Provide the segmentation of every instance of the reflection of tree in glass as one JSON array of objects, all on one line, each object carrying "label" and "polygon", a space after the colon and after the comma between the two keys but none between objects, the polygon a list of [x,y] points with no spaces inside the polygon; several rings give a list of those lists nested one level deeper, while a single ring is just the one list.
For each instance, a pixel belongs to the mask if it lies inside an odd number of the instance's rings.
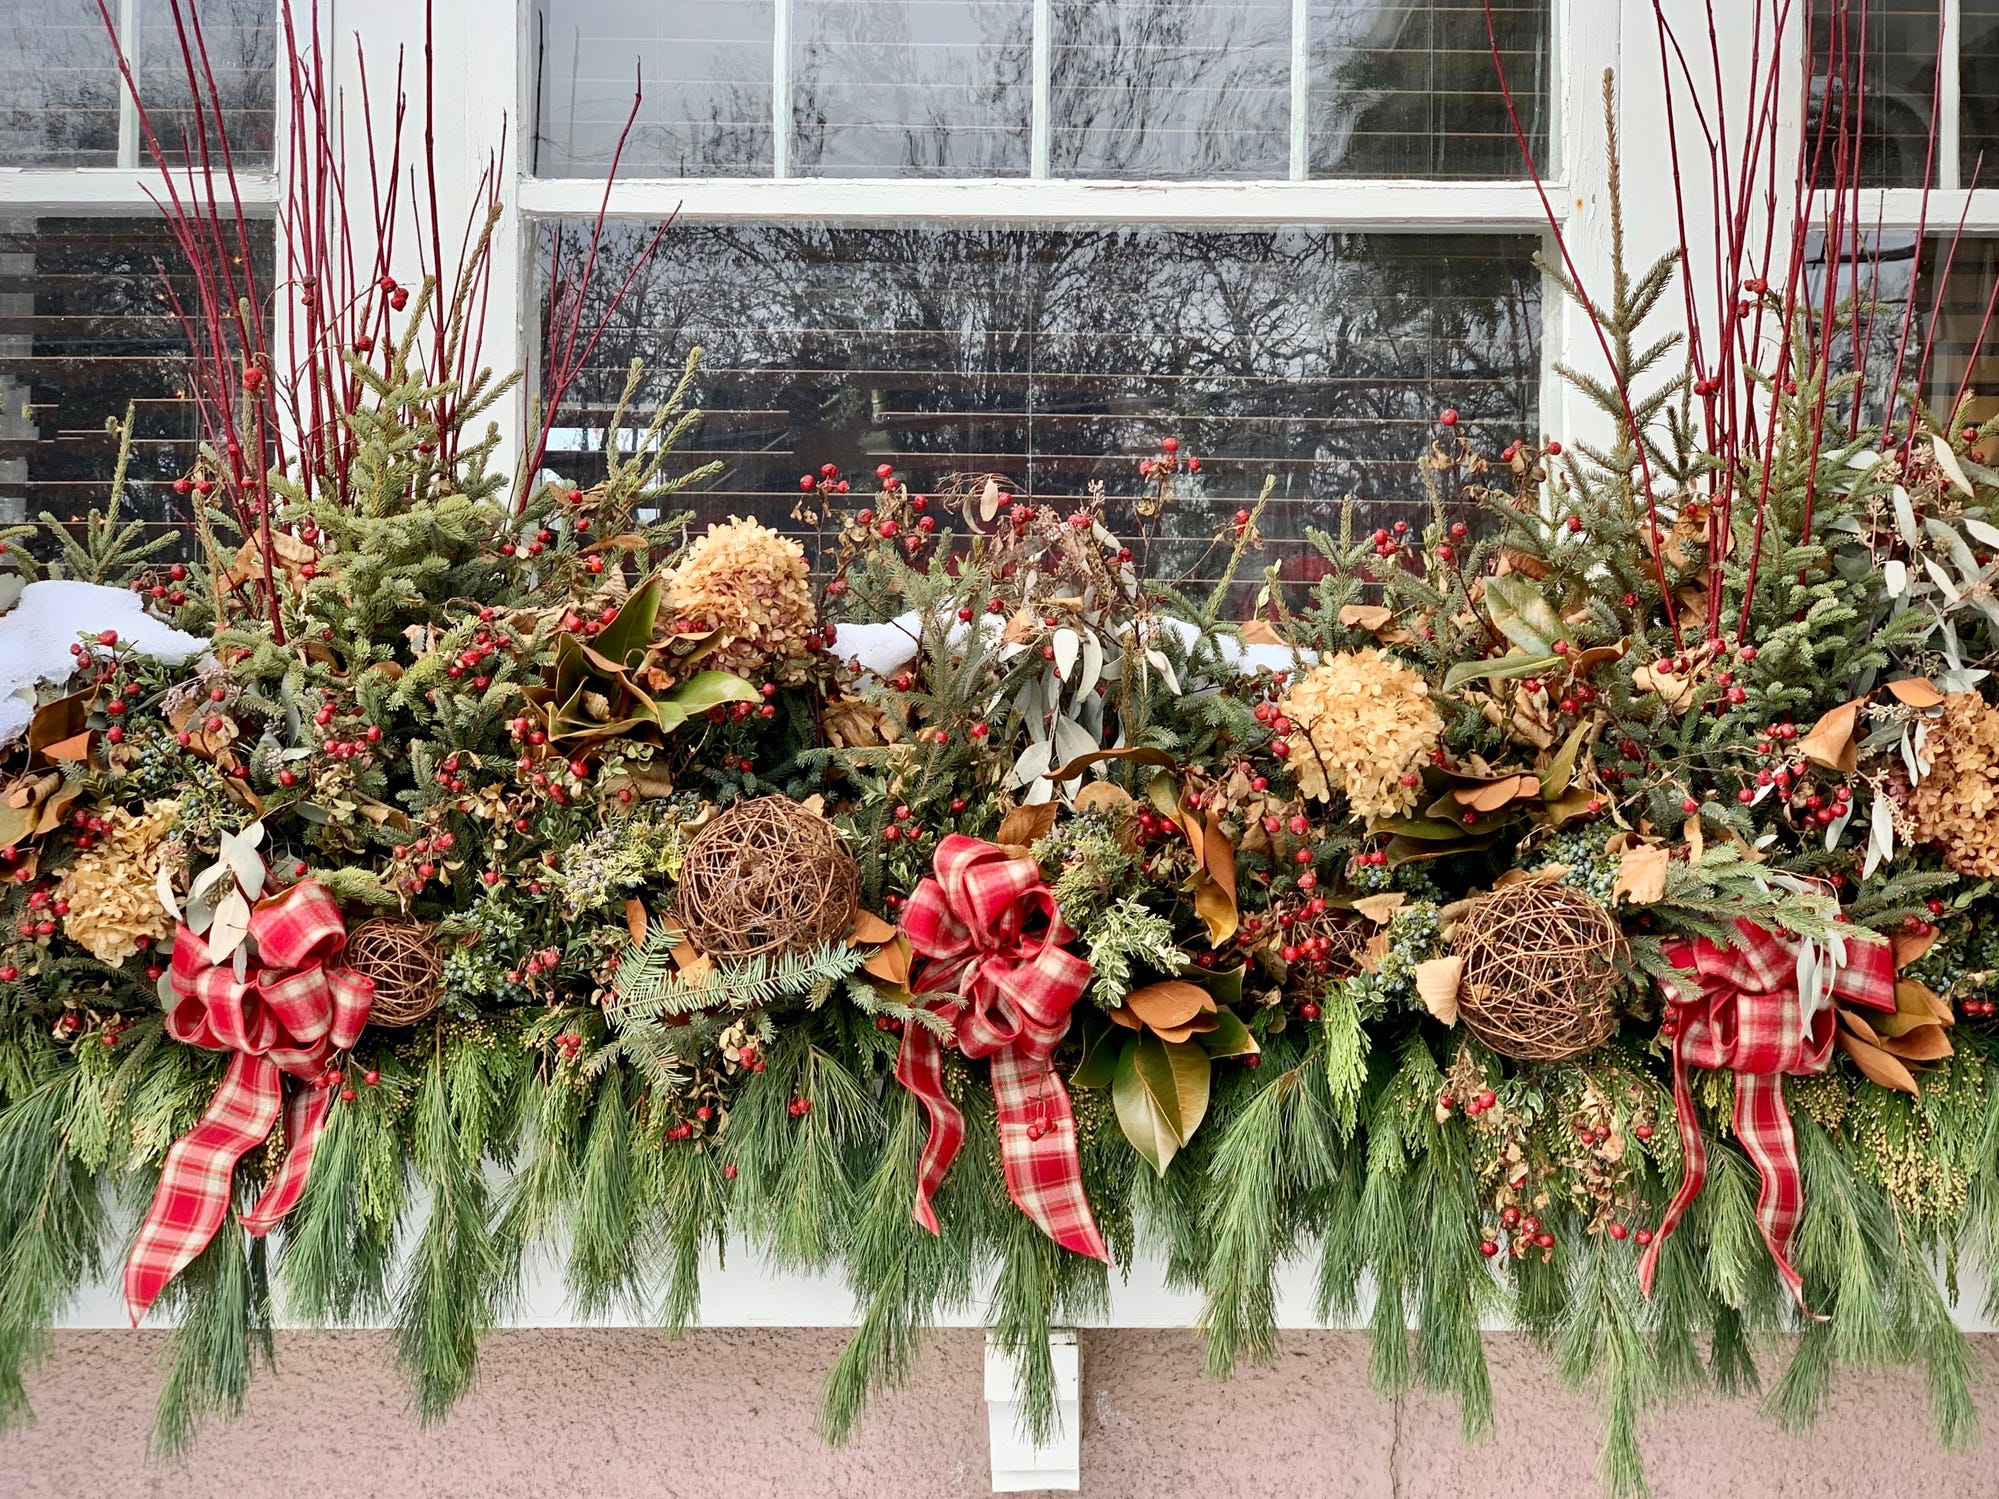
[{"label": "reflection of tree in glass", "polygon": [[74,0],[7,0],[0,4],[0,165],[58,167],[115,165],[118,136],[118,98],[112,51],[95,5],[80,5]]},{"label": "reflection of tree in glass", "polygon": [[1290,6],[1263,0],[1217,5],[1178,0],[1055,0],[1053,11],[1051,168],[1057,175],[1100,176],[1282,177],[1287,174],[1289,153]]},{"label": "reflection of tree in glass", "polygon": [[[632,345],[669,369],[678,351],[698,342],[708,350],[698,399],[708,414],[695,457],[725,462],[716,510],[755,508],[779,523],[790,513],[798,473],[865,455],[890,460],[918,486],[949,469],[996,469],[1019,477],[1037,500],[1071,500],[1102,478],[1114,495],[1132,491],[1134,462],[1168,432],[1211,459],[1159,563],[1190,569],[1242,492],[1268,471],[1280,479],[1268,533],[1297,538],[1350,489],[1396,514],[1421,492],[1412,463],[1434,433],[1437,410],[1456,405],[1473,431],[1500,439],[1532,433],[1539,358],[1538,282],[1527,237],[1331,236],[1304,230],[955,230],[700,226],[680,229],[633,300]],[[627,351],[606,344],[579,395],[578,425],[601,420],[622,379]]]},{"label": "reflection of tree in glass", "polygon": [[1495,0],[1489,34],[1483,0],[1314,0],[1311,10],[1310,73],[1310,134],[1312,175],[1476,178],[1525,176],[1519,149],[1507,118],[1490,52],[1496,36],[1523,126],[1539,162],[1545,160],[1549,82],[1549,7],[1544,0]]},{"label": "reflection of tree in glass", "polygon": [[662,4],[655,0],[538,0],[530,46],[536,112],[529,147],[529,171],[550,175],[605,175],[632,105],[634,84],[642,74],[644,98],[619,168],[626,175],[708,176],[733,174],[771,166],[773,9],[768,0],[702,5]]},{"label": "reflection of tree in glass", "polygon": [[1029,170],[1032,81],[1031,5],[1022,0],[799,0],[792,12],[793,167],[802,172],[944,176],[1019,175]]},{"label": "reflection of tree in glass", "polygon": [[[277,42],[276,7],[267,0],[205,0],[196,8],[202,42],[223,112],[230,149],[240,164],[269,164],[273,143]],[[184,159],[183,146],[198,129],[207,133],[210,151],[219,148],[212,116],[198,115],[187,105],[190,93],[181,43],[171,9],[163,0],[141,5],[138,72],[141,96],[157,137],[171,158]]]}]

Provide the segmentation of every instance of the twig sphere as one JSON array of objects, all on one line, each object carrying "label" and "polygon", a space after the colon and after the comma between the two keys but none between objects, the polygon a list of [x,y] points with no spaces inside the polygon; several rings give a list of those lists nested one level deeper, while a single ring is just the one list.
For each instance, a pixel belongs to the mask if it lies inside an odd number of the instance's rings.
[{"label": "twig sphere", "polygon": [[1601,1046],[1617,1024],[1610,998],[1618,983],[1616,960],[1624,945],[1621,930],[1612,914],[1598,901],[1577,888],[1549,881],[1511,885],[1475,899],[1458,924],[1452,950],[1464,960],[1458,1013],[1466,1028],[1498,1054],[1524,1061],[1558,1061],[1580,1056]]},{"label": "twig sphere", "polygon": [[444,957],[427,924],[387,918],[370,918],[349,932],[341,963],[375,982],[369,1017],[370,1023],[383,1026],[411,1026],[429,1015],[438,1006]]},{"label": "twig sphere", "polygon": [[826,818],[783,796],[770,796],[745,802],[721,814],[697,833],[689,845],[680,871],[676,914],[696,950],[718,961],[729,962],[804,950],[840,939],[850,929],[857,907],[859,871],[838,830]]}]

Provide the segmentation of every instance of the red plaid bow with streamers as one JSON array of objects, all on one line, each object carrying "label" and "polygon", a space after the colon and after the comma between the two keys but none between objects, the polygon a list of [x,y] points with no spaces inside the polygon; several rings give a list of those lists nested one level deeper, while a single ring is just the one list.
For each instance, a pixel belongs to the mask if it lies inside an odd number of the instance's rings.
[{"label": "red plaid bow with streamers", "polygon": [[253,949],[245,980],[236,978],[232,961],[215,964],[205,941],[182,924],[172,952],[171,983],[178,999],[164,1021],[168,1034],[187,1044],[232,1053],[230,1064],[204,1116],[169,1149],[153,1202],[128,1259],[124,1278],[128,1309],[135,1326],[166,1285],[207,1246],[224,1220],[235,1168],[241,1157],[266,1139],[284,1108],[289,1149],[279,1172],[243,1221],[252,1236],[265,1235],[299,1201],[330,1104],[330,1089],[299,1089],[284,1107],[282,1076],[313,1078],[323,1074],[335,1052],[352,1047],[366,1021],[373,996],[373,980],[335,965],[346,941],[340,910],[324,886],[307,880],[257,905],[248,924]]},{"label": "red plaid bow with streamers", "polygon": [[1855,933],[1845,940],[1845,961],[1836,968],[1829,993],[1806,998],[1799,990],[1798,947],[1748,920],[1737,920],[1737,943],[1724,949],[1706,939],[1669,941],[1663,947],[1669,962],[1690,975],[1687,983],[1662,986],[1678,1021],[1674,1052],[1674,1096],[1685,1165],[1681,1184],[1640,1264],[1640,1286],[1649,1297],[1660,1249],[1704,1184],[1707,1155],[1688,1080],[1688,1068],[1731,1069],[1736,1073],[1734,1132],[1760,1173],[1757,1221],[1783,1281],[1803,1308],[1802,1280],[1787,1255],[1802,1207],[1802,1188],[1795,1139],[1782,1094],[1782,1075],[1814,1075],[1827,1067],[1835,1036],[1834,1000],[1890,1012],[1894,1011],[1894,964],[1889,945]]},{"label": "red plaid bow with streamers", "polygon": [[[912,978],[912,991],[953,1024],[959,1048],[967,1058],[990,1058],[1003,1164],[1011,1200],[1060,1246],[1098,1259],[1109,1258],[1083,1190],[1070,1099],[1049,1058],[1069,1027],[1069,1014],[1090,978],[1090,965],[1061,946],[1074,939],[1033,859],[1011,857],[995,845],[953,833],[940,842],[934,858],[935,877],[924,879],[905,907],[902,925],[915,954],[926,960]],[[905,1029],[895,1075],[927,1108],[931,1127],[920,1161],[915,1217],[935,1234],[939,1227],[930,1201],[964,1142],[964,1119],[943,1088],[941,1043],[931,1031],[912,1023]]]}]

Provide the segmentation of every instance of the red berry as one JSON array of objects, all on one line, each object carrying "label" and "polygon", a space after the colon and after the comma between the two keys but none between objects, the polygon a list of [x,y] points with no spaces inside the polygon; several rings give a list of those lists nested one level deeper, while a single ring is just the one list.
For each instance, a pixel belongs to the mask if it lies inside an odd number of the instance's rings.
[{"label": "red berry", "polygon": [[1628,1231],[1627,1227],[1621,1222],[1614,1222],[1608,1226],[1608,1234],[1615,1240],[1622,1241],[1627,1237]]},{"label": "red berry", "polygon": [[1439,415],[1440,424],[1448,428],[1455,427],[1459,421],[1459,414],[1454,408],[1445,408]]},{"label": "red berry", "polygon": [[1480,1252],[1484,1257],[1491,1258],[1497,1255],[1500,1246],[1494,1241],[1486,1238],[1480,1242]]},{"label": "red berry", "polygon": [[1179,444],[1177,438],[1169,436],[1161,440],[1161,450],[1169,454],[1178,452]]}]

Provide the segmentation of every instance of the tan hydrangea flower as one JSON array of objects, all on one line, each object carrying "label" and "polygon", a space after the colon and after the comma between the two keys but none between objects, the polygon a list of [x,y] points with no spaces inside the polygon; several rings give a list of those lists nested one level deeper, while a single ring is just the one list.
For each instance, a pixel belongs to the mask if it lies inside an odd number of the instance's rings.
[{"label": "tan hydrangea flower", "polygon": [[711,526],[704,537],[696,539],[667,580],[667,604],[681,623],[724,632],[730,640],[703,662],[725,670],[742,672],[806,652],[805,638],[816,618],[802,546],[753,520],[735,518]]},{"label": "tan hydrangea flower", "polygon": [[104,814],[109,830],[68,869],[58,888],[58,896],[68,903],[63,927],[66,935],[107,964],[120,964],[139,952],[139,938],[166,939],[174,930],[172,918],[162,906],[156,889],[160,861],[168,855],[179,809],[177,801],[149,802],[143,813],[135,814],[120,808]]},{"label": "tan hydrangea flower", "polygon": [[1947,695],[1942,718],[1931,728],[1925,752],[1931,757],[1931,771],[1909,795],[1908,808],[1918,838],[1941,845],[1946,864],[1964,875],[1999,876],[1999,709],[1986,704],[1976,692]]},{"label": "tan hydrangea flower", "polygon": [[1358,817],[1405,816],[1418,800],[1418,786],[1411,781],[1438,743],[1444,725],[1430,701],[1423,677],[1402,663],[1371,648],[1325,658],[1294,685],[1280,709],[1293,725],[1289,763],[1305,796],[1324,800],[1340,790]]}]

